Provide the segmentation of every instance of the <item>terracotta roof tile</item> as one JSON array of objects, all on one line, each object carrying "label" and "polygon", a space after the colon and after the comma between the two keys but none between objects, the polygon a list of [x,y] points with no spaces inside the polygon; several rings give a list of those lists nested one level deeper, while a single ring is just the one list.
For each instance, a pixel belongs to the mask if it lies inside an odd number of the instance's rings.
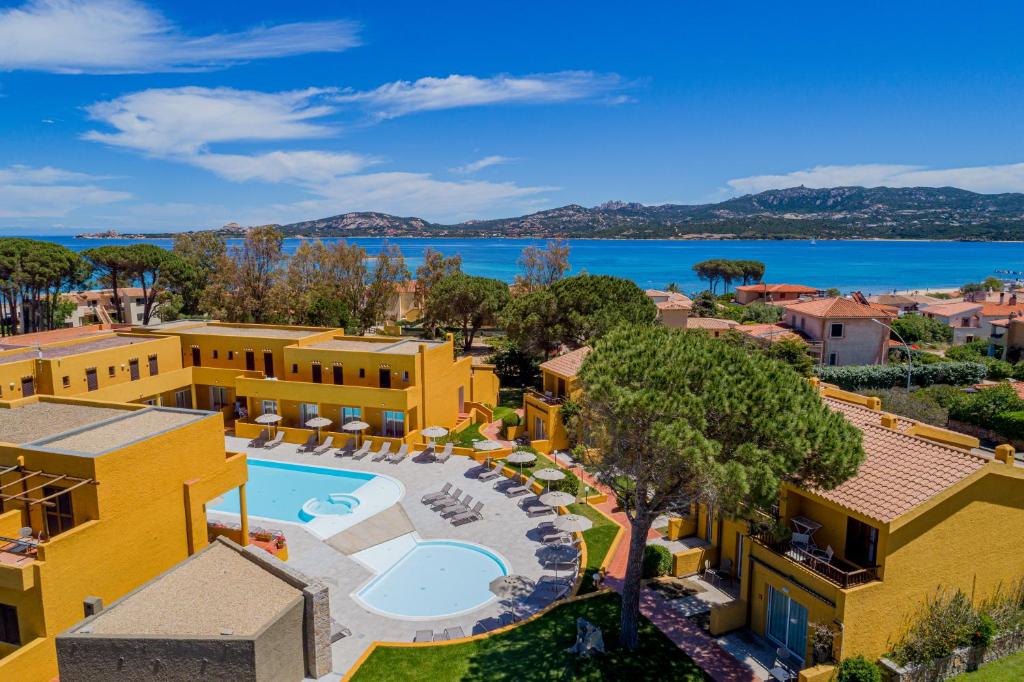
[{"label": "terracotta roof tile", "polygon": [[1024,304],[1013,305],[983,304],[981,314],[987,317],[995,316],[1002,317],[1008,317],[1012,313],[1016,315],[1024,314]]},{"label": "terracotta roof tile", "polygon": [[804,302],[789,304],[786,309],[814,317],[829,318],[874,318],[890,315],[885,311],[841,297],[830,297]]},{"label": "terracotta roof tile", "polygon": [[[891,414],[882,411],[878,411],[859,405],[832,398],[823,398],[824,402],[834,410],[841,413],[853,424],[859,427],[881,425],[881,419],[884,414]],[[897,420],[897,430],[902,432],[914,425],[916,421],[893,414]]]},{"label": "terracotta roof tile", "polygon": [[588,345],[581,348],[564,354],[547,361],[540,365],[541,369],[553,372],[566,377],[575,377],[579,371],[585,357],[589,354],[592,349]]},{"label": "terracotta roof tile", "polygon": [[753,284],[751,285],[742,285],[736,287],[736,291],[753,292],[782,293],[815,294],[822,290],[816,288],[802,285],[786,284]]},{"label": "terracotta roof tile", "polygon": [[965,479],[985,466],[986,460],[969,452],[945,446],[878,425],[856,423],[863,417],[857,410],[848,410],[846,405],[837,409],[833,401],[827,401],[833,408],[842,413],[862,431],[865,459],[856,475],[832,490],[814,490],[816,494],[843,507],[884,523],[888,523],[907,513]]},{"label": "terracotta roof tile", "polygon": [[933,305],[928,306],[922,311],[929,315],[936,315],[944,317],[948,317],[954,315],[976,312],[982,310],[982,304],[970,302],[962,302],[958,303],[952,303]]},{"label": "terracotta roof tile", "polygon": [[691,329],[710,329],[714,330],[731,329],[739,326],[739,323],[733,320],[716,318],[695,318],[691,317],[686,320],[686,328]]}]

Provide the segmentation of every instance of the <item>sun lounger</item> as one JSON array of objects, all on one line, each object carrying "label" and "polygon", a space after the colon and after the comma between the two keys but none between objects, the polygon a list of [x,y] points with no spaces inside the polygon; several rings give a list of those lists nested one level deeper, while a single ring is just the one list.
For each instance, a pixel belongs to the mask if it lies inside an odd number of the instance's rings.
[{"label": "sun lounger", "polygon": [[391,446],[391,442],[384,442],[379,450],[372,455],[371,461],[376,462],[384,460],[390,452]]},{"label": "sun lounger", "polygon": [[251,447],[263,447],[269,439],[269,429],[263,429],[258,436],[250,441],[248,445]]},{"label": "sun lounger", "polygon": [[555,513],[555,508],[539,503],[537,504],[522,507],[530,518]]},{"label": "sun lounger", "polygon": [[370,452],[372,448],[372,444],[369,442],[364,442],[360,447],[352,453],[352,458],[355,460],[360,460],[366,457]]},{"label": "sun lounger", "polygon": [[511,498],[523,495],[533,494],[532,485],[535,479],[531,476],[523,485],[514,485],[505,489],[504,492],[507,497]]},{"label": "sun lounger", "polygon": [[432,510],[437,511],[453,503],[457,503],[462,493],[462,488],[456,488],[454,493],[438,498],[427,503],[431,506]]},{"label": "sun lounger", "polygon": [[577,544],[580,540],[574,537],[571,533],[565,532],[544,534],[541,541],[545,544]]},{"label": "sun lounger", "polygon": [[543,562],[544,567],[554,570],[574,570],[577,566],[579,556],[575,559],[570,561],[547,561]]},{"label": "sun lounger", "polygon": [[318,445],[318,437],[316,434],[312,434],[307,440],[307,441],[298,447],[298,452],[312,452]]},{"label": "sun lounger", "polygon": [[557,581],[550,581],[548,582],[538,581],[536,591],[553,600],[557,600],[568,594],[572,587],[569,583]]},{"label": "sun lounger", "polygon": [[423,504],[429,504],[447,496],[452,486],[451,482],[446,482],[442,487],[440,491],[432,493],[426,494],[420,499]]},{"label": "sun lounger", "polygon": [[317,455],[321,455],[329,451],[333,446],[333,436],[328,436],[321,445],[315,448],[312,452],[312,454]]},{"label": "sun lounger", "polygon": [[331,623],[330,642],[333,643],[345,637],[351,636],[352,632],[349,628],[339,623],[332,618]]},{"label": "sun lounger", "polygon": [[478,501],[471,510],[466,511],[456,514],[449,519],[452,524],[456,526],[482,519],[482,513],[483,503]]},{"label": "sun lounger", "polygon": [[502,476],[501,471],[503,466],[500,462],[496,462],[494,467],[481,472],[477,477],[478,480],[484,482],[496,479]]},{"label": "sun lounger", "polygon": [[442,518],[448,518],[464,512],[469,511],[470,507],[469,506],[473,500],[472,496],[468,495],[462,501],[455,505],[451,505],[442,509],[440,513],[441,513]]},{"label": "sun lounger", "polygon": [[413,641],[414,643],[427,642],[432,642],[434,639],[434,634],[433,630],[426,629],[424,630],[417,630]]},{"label": "sun lounger", "polygon": [[387,457],[387,461],[390,463],[397,464],[401,462],[407,456],[409,449],[407,444],[403,444],[397,452],[392,454]]},{"label": "sun lounger", "polygon": [[421,450],[413,453],[412,456],[414,458],[424,458],[427,460],[432,460],[434,456],[435,449],[433,445],[428,445]]},{"label": "sun lounger", "polygon": [[438,463],[444,463],[451,457],[453,448],[453,443],[448,442],[440,453],[436,453],[436,449],[435,448],[434,461]]},{"label": "sun lounger", "polygon": [[446,633],[442,631],[433,634],[433,642],[440,642],[445,641],[449,638]]},{"label": "sun lounger", "polygon": [[465,500],[459,500],[458,495],[461,491],[457,490],[455,495],[448,499],[442,499],[430,506],[433,511],[442,513],[448,509],[460,507],[472,500],[471,496],[467,495]]},{"label": "sun lounger", "polygon": [[464,638],[465,634],[461,626],[455,626],[453,627],[445,628],[444,633],[446,640]]},{"label": "sun lounger", "polygon": [[268,441],[263,447],[266,449],[271,449],[275,447],[283,442],[284,432],[279,430],[272,439]]},{"label": "sun lounger", "polygon": [[346,444],[336,449],[333,454],[337,457],[342,457],[354,455],[355,449],[353,442],[350,439]]}]

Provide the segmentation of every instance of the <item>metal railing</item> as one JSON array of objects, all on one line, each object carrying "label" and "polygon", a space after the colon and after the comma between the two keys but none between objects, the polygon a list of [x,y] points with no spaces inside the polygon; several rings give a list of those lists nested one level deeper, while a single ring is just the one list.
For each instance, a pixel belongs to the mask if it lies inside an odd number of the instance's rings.
[{"label": "metal railing", "polygon": [[530,395],[536,398],[547,405],[559,405],[563,403],[565,398],[545,393],[536,389],[530,388],[526,388],[525,391]]},{"label": "metal railing", "polygon": [[878,579],[877,567],[864,568],[851,566],[852,570],[847,570],[834,563],[835,559],[827,561],[821,556],[816,555],[797,545],[793,544],[791,540],[778,540],[771,533],[759,532],[751,535],[757,542],[775,553],[803,566],[807,569],[844,589],[867,583]]}]

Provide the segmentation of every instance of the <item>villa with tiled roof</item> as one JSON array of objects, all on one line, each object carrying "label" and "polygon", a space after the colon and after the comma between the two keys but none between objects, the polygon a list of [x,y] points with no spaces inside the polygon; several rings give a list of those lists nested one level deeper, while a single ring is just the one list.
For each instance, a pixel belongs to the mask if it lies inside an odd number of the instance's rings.
[{"label": "villa with tiled roof", "polygon": [[555,357],[539,365],[541,372],[541,389],[528,388],[524,391],[523,402],[523,427],[525,435],[530,438],[534,447],[546,452],[566,448],[570,440],[561,416],[561,407],[565,401],[578,397],[581,389],[577,376],[586,357],[592,350],[590,346],[585,346]]},{"label": "villa with tiled roof", "polygon": [[831,297],[790,304],[785,309],[783,323],[805,337],[810,343],[812,352],[822,365],[862,365],[883,363],[887,356],[889,333],[889,324],[895,316],[892,312],[842,297]]},{"label": "villa with tiled roof", "polygon": [[681,293],[651,289],[646,289],[645,294],[655,305],[658,310],[658,320],[666,326],[674,328],[686,328],[689,315],[693,305],[692,299]]},{"label": "villa with tiled roof", "polygon": [[738,304],[745,305],[756,302],[779,305],[784,305],[798,301],[802,299],[817,297],[822,295],[822,290],[812,287],[795,284],[772,284],[760,283],[754,284],[737,286],[735,292],[735,299]]}]

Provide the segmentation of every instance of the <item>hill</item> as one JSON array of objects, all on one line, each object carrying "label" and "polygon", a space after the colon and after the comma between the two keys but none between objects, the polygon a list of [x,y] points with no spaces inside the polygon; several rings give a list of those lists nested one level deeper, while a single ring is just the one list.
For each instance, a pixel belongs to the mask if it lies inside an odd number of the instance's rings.
[{"label": "hill", "polygon": [[[590,208],[574,204],[516,217],[443,225],[412,217],[400,217],[374,212],[351,213],[280,226],[288,237],[516,237],[615,238],[922,238],[964,240],[1024,240],[1024,193],[980,194],[956,188],[872,188],[856,187],[816,188],[797,187],[742,196],[717,203],[690,205],[673,204],[651,205],[613,201]],[[239,236],[240,229],[233,224],[219,230],[226,236]]]}]

